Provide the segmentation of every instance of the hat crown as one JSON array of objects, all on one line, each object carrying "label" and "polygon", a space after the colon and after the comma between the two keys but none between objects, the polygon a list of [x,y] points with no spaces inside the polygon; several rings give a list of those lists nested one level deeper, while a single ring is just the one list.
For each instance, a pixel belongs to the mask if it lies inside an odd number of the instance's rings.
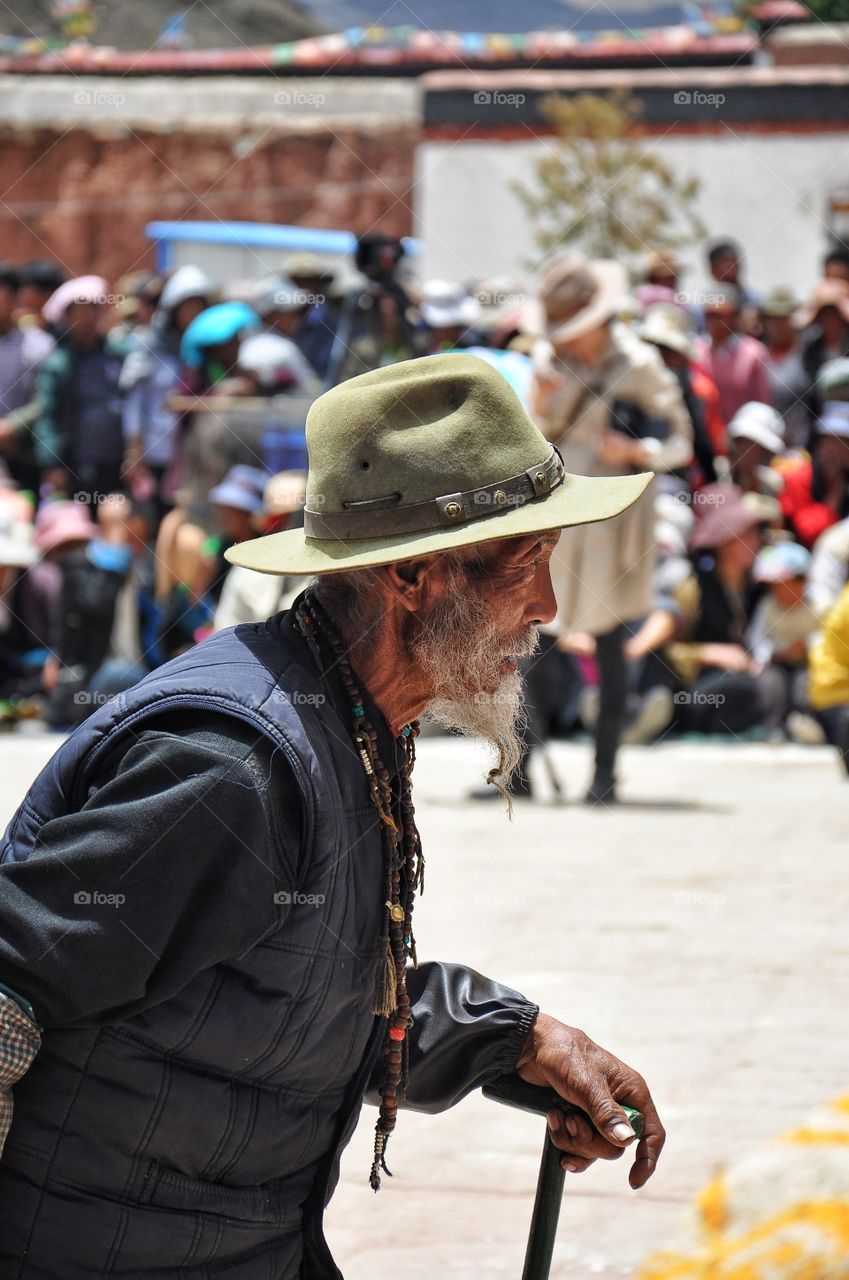
[{"label": "hat crown", "polygon": [[780,413],[770,405],[759,401],[749,401],[739,408],[731,420],[728,428],[731,434],[746,435],[749,430],[754,429],[770,431],[781,437],[784,433],[785,427],[784,421]]},{"label": "hat crown", "polygon": [[589,262],[582,254],[575,252],[561,254],[551,262],[541,281],[540,295],[548,322],[562,323],[571,319],[591,304],[600,288],[599,282],[591,271]]},{"label": "hat crown", "polygon": [[790,316],[799,309],[799,303],[792,289],[788,286],[776,286],[768,293],[761,306],[762,313],[768,316],[783,317]]},{"label": "hat crown", "polygon": [[498,483],[545,462],[552,450],[502,375],[478,357],[451,353],[400,363],[360,375],[333,388],[313,403],[306,422],[309,465],[306,508],[324,516],[402,508]]}]

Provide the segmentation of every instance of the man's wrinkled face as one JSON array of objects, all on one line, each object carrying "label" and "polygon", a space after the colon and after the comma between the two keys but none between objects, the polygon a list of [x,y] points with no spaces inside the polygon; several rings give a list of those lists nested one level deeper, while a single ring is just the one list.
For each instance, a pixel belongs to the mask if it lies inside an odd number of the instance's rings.
[{"label": "man's wrinkled face", "polygon": [[560,534],[556,532],[489,543],[451,556],[451,566],[443,575],[439,594],[426,616],[416,618],[409,645],[434,694],[428,712],[442,725],[465,734],[483,737],[496,747],[499,761],[489,778],[498,786],[509,777],[522,751],[519,736],[522,708],[520,662],[537,648],[540,624],[552,620],[556,611],[548,564]]}]

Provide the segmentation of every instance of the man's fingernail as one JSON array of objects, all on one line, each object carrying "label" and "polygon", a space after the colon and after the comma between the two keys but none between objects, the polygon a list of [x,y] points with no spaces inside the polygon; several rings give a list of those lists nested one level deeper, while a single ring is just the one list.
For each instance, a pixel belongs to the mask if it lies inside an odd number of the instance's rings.
[{"label": "man's fingernail", "polygon": [[566,1117],[565,1124],[569,1136],[573,1138],[577,1138],[579,1131],[579,1127],[577,1119],[574,1116]]},{"label": "man's fingernail", "polygon": [[635,1137],[636,1135],[630,1124],[620,1121],[613,1126],[611,1132],[614,1138],[621,1142],[629,1141]]},{"label": "man's fingernail", "polygon": [[577,1168],[573,1163],[563,1162],[562,1166],[564,1170],[573,1173],[577,1173]]},{"label": "man's fingernail", "polygon": [[559,1131],[562,1125],[563,1118],[561,1113],[556,1111],[549,1114],[548,1119],[548,1127],[553,1132]]}]

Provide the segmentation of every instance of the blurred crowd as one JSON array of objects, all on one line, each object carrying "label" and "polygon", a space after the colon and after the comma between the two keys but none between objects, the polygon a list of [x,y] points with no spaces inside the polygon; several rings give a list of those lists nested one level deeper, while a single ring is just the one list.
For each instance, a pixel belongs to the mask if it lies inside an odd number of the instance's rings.
[{"label": "blurred crowd", "polygon": [[[849,759],[849,249],[834,248],[804,298],[780,283],[747,280],[742,249],[729,240],[708,245],[702,282],[691,287],[671,252],[650,253],[636,281],[619,265],[563,252],[544,263],[533,291],[506,277],[464,282],[417,279],[399,239],[362,236],[349,270],[307,253],[291,254],[272,277],[216,284],[196,265],[109,282],[95,275],[70,279],[50,260],[0,266],[0,724],[33,716],[65,729],[146,672],[220,627],[267,616],[293,598],[299,583],[228,567],[224,553],[233,543],[300,522],[306,482],[305,418],[310,404],[324,389],[383,364],[451,350],[475,353],[500,369],[574,472],[599,475],[655,470],[653,496],[616,521],[565,533],[554,576],[559,615],[529,672],[528,755],[550,735],[585,729],[596,736],[597,792],[610,791],[619,742],[645,742],[675,732],[833,743]],[[514,784],[530,793],[527,758]]]}]

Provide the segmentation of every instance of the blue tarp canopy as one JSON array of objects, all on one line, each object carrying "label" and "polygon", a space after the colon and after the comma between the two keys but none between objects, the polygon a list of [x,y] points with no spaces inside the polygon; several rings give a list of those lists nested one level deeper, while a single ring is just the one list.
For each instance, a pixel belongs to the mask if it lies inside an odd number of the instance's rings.
[{"label": "blue tarp canopy", "polygon": [[302,7],[329,32],[377,24],[382,27],[406,26],[435,32],[451,30],[474,33],[512,33],[567,30],[580,33],[678,25],[692,6],[680,0],[605,0],[592,4],[569,0],[524,0],[521,5],[512,0],[465,0],[461,5],[455,0],[416,0],[414,7],[403,0],[387,0],[387,4],[358,0],[301,0]]},{"label": "blue tarp canopy", "polygon": [[[253,249],[278,249],[290,252],[306,251],[340,257],[353,254],[358,239],[351,231],[329,230],[281,224],[269,224],[240,221],[186,221],[153,221],[146,226],[146,235],[157,244],[157,270],[169,270],[174,264],[171,246],[178,242],[190,242],[196,244],[219,245]],[[405,252],[411,256],[419,252],[419,242],[410,238],[403,238]]]}]

